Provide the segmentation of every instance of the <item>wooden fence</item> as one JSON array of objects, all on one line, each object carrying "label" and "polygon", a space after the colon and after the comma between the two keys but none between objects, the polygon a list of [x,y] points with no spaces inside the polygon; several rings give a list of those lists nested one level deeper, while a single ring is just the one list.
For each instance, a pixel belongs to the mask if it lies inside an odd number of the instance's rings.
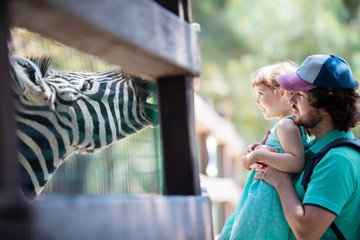
[{"label": "wooden fence", "polygon": [[[2,81],[0,96],[0,239],[155,239],[212,239],[211,203],[208,197],[201,194],[196,144],[195,127],[193,78],[199,76],[201,67],[198,27],[192,25],[190,4],[189,0],[101,0],[5,0],[0,3],[1,12],[0,39],[0,69]],[[31,205],[24,201],[17,190],[20,183],[16,158],[16,144],[11,94],[7,41],[10,27],[22,27],[100,58],[109,63],[121,66],[129,72],[145,76],[157,84],[163,151],[165,196],[157,196],[145,199],[136,197],[116,199],[103,197],[93,198],[65,199],[57,201]]]}]

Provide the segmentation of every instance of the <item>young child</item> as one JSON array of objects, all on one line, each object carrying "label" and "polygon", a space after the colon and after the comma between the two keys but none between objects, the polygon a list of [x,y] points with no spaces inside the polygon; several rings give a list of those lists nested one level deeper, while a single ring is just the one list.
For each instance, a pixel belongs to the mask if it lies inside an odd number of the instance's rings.
[{"label": "young child", "polygon": [[[254,149],[257,144],[246,151],[242,160],[243,167],[251,171],[253,164],[266,164],[285,172],[292,173],[299,173],[303,170],[304,164],[304,147],[308,142],[308,136],[303,128],[296,125],[292,118],[292,111],[291,106],[288,102],[290,94],[282,88],[276,79],[278,75],[294,72],[298,67],[293,61],[284,61],[275,64],[263,67],[258,70],[251,76],[252,82],[257,98],[256,103],[262,111],[265,119],[270,119],[277,118],[279,121],[275,123],[268,136],[265,145],[275,148],[279,152],[272,152],[261,149],[261,144]],[[288,239],[290,229],[284,216],[279,198],[275,189],[264,181],[254,179],[255,171],[253,170],[250,174],[235,211],[227,220],[218,239],[223,240],[228,239],[237,240],[241,239],[266,240],[273,239],[275,240]]]}]

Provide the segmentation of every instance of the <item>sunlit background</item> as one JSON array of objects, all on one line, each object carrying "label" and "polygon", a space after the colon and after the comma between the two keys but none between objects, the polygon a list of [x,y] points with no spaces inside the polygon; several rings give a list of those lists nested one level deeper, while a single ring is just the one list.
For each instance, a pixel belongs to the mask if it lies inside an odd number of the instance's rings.
[{"label": "sunlit background", "polygon": [[251,1],[237,0],[214,0],[208,1],[192,0],[193,21],[199,23],[201,27],[202,74],[200,82],[199,95],[206,99],[211,99],[217,111],[230,119],[247,143],[260,139],[268,128],[272,126],[273,121],[265,121],[255,104],[255,96],[249,78],[250,74],[262,66],[286,59],[291,59],[300,65],[307,56],[320,53],[331,53],[342,57],[350,63],[355,79],[360,80],[360,29],[359,8],[360,2],[356,0],[318,0],[314,1],[292,0],[255,0]]},{"label": "sunlit background", "polygon": [[[192,0],[193,22],[199,23],[201,30],[200,36],[202,59],[202,71],[198,93],[202,98],[212,103],[215,110],[230,121],[246,145],[261,139],[266,131],[271,128],[276,120],[265,120],[255,103],[256,98],[250,80],[250,74],[259,68],[286,59],[290,59],[300,65],[307,56],[314,54],[334,54],[342,57],[350,63],[355,79],[360,80],[360,24],[359,11],[360,1],[354,0],[318,0],[314,1],[294,0],[254,0],[250,1],[240,0]],[[234,203],[230,201],[233,196],[217,201],[217,210],[213,211],[215,234],[220,231],[226,218],[233,212],[231,207]],[[240,170],[241,166],[232,162],[233,175],[216,174],[221,164],[214,165],[209,151],[209,161],[207,174],[222,177],[229,177],[241,186],[244,182],[239,181],[239,175],[248,176],[246,171]],[[230,192],[237,196],[235,186],[222,192],[223,196]],[[360,137],[360,130],[358,126],[354,131],[356,136]],[[209,139],[209,146],[213,145],[213,141]],[[209,189],[210,194],[214,189]]]}]

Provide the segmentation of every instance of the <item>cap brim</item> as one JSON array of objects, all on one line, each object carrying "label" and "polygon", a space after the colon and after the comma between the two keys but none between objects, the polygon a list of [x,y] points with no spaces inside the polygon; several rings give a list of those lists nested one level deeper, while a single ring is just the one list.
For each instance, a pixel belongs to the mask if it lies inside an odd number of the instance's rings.
[{"label": "cap brim", "polygon": [[285,89],[289,91],[297,92],[298,91],[305,91],[317,87],[301,79],[296,72],[293,73],[291,73],[277,76],[277,78],[281,86]]}]

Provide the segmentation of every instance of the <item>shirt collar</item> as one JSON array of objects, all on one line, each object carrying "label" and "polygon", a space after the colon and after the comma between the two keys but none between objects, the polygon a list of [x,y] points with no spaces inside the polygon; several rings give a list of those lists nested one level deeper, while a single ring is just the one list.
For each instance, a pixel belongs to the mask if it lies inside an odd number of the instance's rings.
[{"label": "shirt collar", "polygon": [[314,153],[316,153],[318,152],[328,144],[333,141],[337,139],[343,138],[347,138],[351,139],[355,137],[351,131],[346,132],[344,131],[340,131],[336,129],[334,129],[328,133],[322,138],[318,141],[317,141],[308,149],[310,150]]}]

